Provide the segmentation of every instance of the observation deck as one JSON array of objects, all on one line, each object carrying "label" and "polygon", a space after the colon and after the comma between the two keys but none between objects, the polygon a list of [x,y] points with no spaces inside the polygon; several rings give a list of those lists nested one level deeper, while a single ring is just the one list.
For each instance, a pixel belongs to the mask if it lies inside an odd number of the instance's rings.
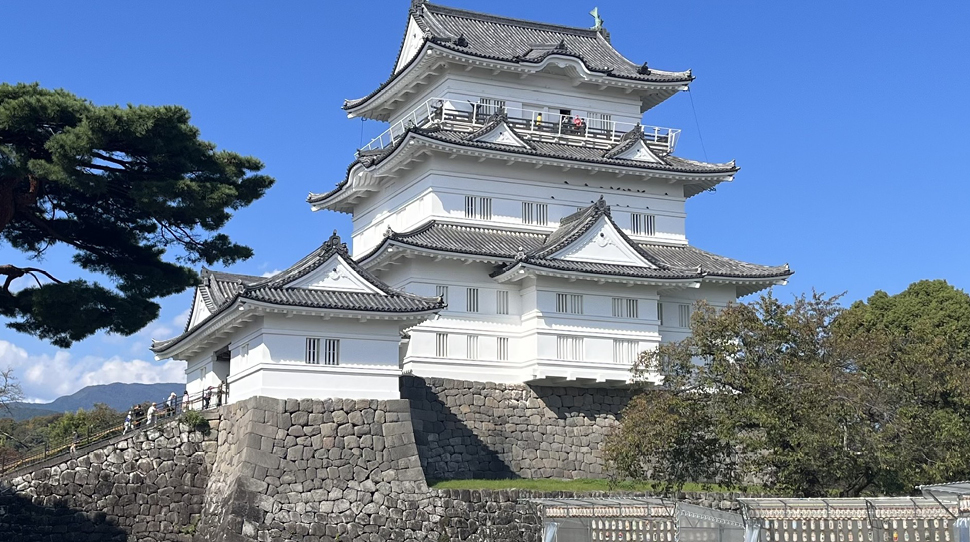
[{"label": "observation deck", "polygon": [[[434,126],[453,131],[472,132],[484,126],[490,117],[497,113],[504,113],[510,126],[524,139],[550,142],[605,149],[611,148],[619,142],[626,133],[632,131],[638,124],[611,120],[608,116],[593,112],[584,117],[513,107],[508,108],[494,103],[486,103],[434,97],[428,99],[363,147],[357,152],[380,150],[392,145],[412,127],[423,128]],[[654,126],[639,125],[647,143],[653,150],[665,155],[673,152],[681,131],[677,129]]]}]

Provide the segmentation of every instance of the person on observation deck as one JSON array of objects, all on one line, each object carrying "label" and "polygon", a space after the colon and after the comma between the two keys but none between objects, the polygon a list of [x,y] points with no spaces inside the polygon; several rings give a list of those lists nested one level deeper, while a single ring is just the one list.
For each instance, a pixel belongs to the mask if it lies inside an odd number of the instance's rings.
[{"label": "person on observation deck", "polygon": [[187,390],[185,390],[182,397],[181,410],[183,412],[184,412],[189,409],[190,409],[190,400],[189,395]]}]

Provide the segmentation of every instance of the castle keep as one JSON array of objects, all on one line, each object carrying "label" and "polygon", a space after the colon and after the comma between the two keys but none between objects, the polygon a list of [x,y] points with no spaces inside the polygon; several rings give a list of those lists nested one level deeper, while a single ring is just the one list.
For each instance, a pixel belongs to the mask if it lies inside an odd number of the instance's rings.
[{"label": "castle keep", "polygon": [[335,236],[290,268],[270,278],[204,271],[185,333],[152,346],[158,358],[185,359],[190,394],[221,383],[229,386],[232,402],[250,397],[398,399],[400,375],[580,388],[625,386],[638,353],[688,336],[691,305],[702,298],[716,307],[788,279],[788,266],[761,266],[713,254],[688,244],[685,200],[734,178],[736,163],[704,163],[674,155],[680,130],[642,124],[642,116],[692,83],[691,72],[666,71],[630,61],[614,48],[598,14],[593,29],[538,23],[460,10],[415,0],[408,14],[405,34],[392,74],[369,95],[343,104],[349,116],[389,122],[389,129],[360,150],[336,187],[309,194],[311,208],[352,214],[351,248]]}]

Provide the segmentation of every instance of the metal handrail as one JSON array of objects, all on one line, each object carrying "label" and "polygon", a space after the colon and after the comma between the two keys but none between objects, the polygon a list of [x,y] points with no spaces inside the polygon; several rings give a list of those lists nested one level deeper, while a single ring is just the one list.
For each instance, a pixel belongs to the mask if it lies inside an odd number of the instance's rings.
[{"label": "metal handrail", "polygon": [[506,108],[491,104],[461,100],[433,97],[428,99],[357,151],[362,152],[381,150],[391,145],[412,127],[424,127],[437,123],[466,128],[482,126],[492,114],[503,111],[508,115],[510,124],[523,136],[540,138],[549,137],[567,141],[614,143],[618,141],[628,132],[639,126],[647,140],[664,147],[667,153],[673,152],[681,130],[677,129],[602,119],[581,118],[576,122],[577,116],[566,116],[556,113],[519,108]]},{"label": "metal handrail", "polygon": [[[188,410],[210,410],[228,403],[228,391],[224,391],[221,398],[216,390],[212,390],[208,406],[205,400],[205,389],[195,394],[190,394],[188,404],[178,395],[173,405],[169,406],[168,397],[155,403],[160,406],[154,420],[148,420],[147,409],[141,417],[134,417],[130,426],[126,423],[97,431],[93,435],[89,426],[86,433],[74,443],[75,450],[102,442],[118,436],[145,430],[158,424],[161,420],[179,415]],[[42,444],[25,451],[20,458],[8,463],[5,456],[0,455],[0,474],[35,464],[71,452],[72,437],[67,437],[57,442],[46,441]]]}]

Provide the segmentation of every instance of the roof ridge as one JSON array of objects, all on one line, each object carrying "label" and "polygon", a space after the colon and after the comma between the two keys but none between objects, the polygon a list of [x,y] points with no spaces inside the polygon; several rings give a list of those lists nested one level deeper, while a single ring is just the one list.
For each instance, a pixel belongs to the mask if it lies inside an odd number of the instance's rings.
[{"label": "roof ridge", "polygon": [[600,34],[599,31],[588,28],[563,25],[551,23],[545,23],[469,10],[425,2],[422,4],[432,14],[439,13],[458,17],[473,18],[478,20],[511,26],[518,26],[556,32],[568,32],[579,36],[593,38]]}]

